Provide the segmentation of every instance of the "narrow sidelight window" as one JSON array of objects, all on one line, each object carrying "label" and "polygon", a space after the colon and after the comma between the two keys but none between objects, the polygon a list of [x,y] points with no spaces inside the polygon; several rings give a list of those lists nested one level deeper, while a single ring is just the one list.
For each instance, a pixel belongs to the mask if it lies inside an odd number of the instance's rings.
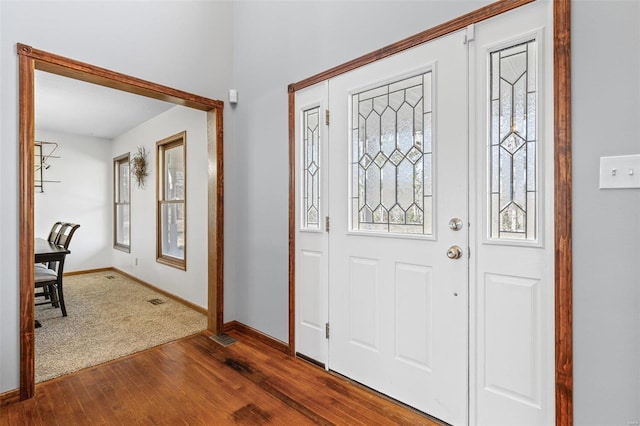
[{"label": "narrow sidelight window", "polygon": [[156,142],[157,176],[157,261],[186,271],[186,131]]},{"label": "narrow sidelight window", "polygon": [[538,139],[536,130],[537,124],[537,83],[536,70],[537,66],[536,41],[532,40],[490,53],[490,150],[489,154],[490,172],[490,213],[489,234],[492,239],[529,240],[536,240],[537,227],[538,194],[537,181],[537,163]]},{"label": "narrow sidelight window", "polygon": [[320,153],[320,146],[319,107],[315,107],[304,111],[303,116],[303,124],[302,137],[303,145],[302,149],[303,155],[302,197],[303,203],[302,219],[303,229],[319,229],[320,195],[320,176],[321,172]]},{"label": "narrow sidelight window", "polygon": [[114,248],[128,252],[130,252],[130,155],[128,153],[121,156],[114,158]]}]

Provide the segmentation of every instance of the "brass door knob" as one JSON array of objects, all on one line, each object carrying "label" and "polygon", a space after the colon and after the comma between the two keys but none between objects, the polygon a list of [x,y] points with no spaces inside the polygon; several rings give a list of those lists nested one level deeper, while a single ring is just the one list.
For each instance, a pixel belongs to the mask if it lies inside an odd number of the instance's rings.
[{"label": "brass door knob", "polygon": [[449,248],[447,252],[447,257],[450,259],[459,259],[461,258],[463,253],[461,248],[458,246],[454,245]]}]

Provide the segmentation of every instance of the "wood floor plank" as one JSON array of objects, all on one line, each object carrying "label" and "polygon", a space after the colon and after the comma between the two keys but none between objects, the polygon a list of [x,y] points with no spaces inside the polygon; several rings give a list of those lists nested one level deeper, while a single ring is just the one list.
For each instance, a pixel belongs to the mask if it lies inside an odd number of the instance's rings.
[{"label": "wood floor plank", "polygon": [[317,425],[404,425],[439,425],[437,421],[310,364],[282,353],[247,335],[235,331],[228,333],[239,342],[225,348],[209,339],[206,332],[36,385],[36,396],[30,400],[12,404],[0,409],[0,426],[19,425],[70,425],[81,424],[104,425],[224,425],[228,424],[251,425],[274,424]]}]

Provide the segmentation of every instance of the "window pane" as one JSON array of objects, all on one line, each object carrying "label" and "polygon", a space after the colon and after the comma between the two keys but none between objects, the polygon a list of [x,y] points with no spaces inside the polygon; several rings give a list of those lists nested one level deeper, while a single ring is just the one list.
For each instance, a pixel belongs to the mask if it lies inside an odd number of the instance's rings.
[{"label": "window pane", "polygon": [[186,131],[156,142],[156,154],[159,165],[156,176],[158,189],[157,194],[157,219],[158,227],[156,239],[156,253],[158,262],[186,270],[186,165],[185,161],[186,145]]},{"label": "window pane", "polygon": [[129,160],[123,161],[118,164],[119,175],[118,176],[118,202],[129,203],[129,181],[130,183],[129,174]]},{"label": "window pane", "polygon": [[491,85],[489,103],[491,112],[489,157],[490,161],[491,184],[489,198],[491,217],[488,224],[490,237],[502,239],[536,240],[536,212],[537,206],[536,173],[536,94],[536,41],[534,40],[491,53]]},{"label": "window pane", "polygon": [[114,173],[114,247],[128,250],[130,245],[130,170],[129,155],[127,154],[114,159],[113,169]]},{"label": "window pane", "polygon": [[312,229],[319,229],[320,217],[320,178],[321,174],[320,153],[319,114],[319,106],[303,112],[303,145],[302,149],[303,155],[303,178],[302,193],[303,205],[302,218],[303,228]]},{"label": "window pane", "polygon": [[431,182],[432,161],[431,106],[431,71],[360,93],[351,96],[353,115],[351,124],[352,138],[351,178],[352,202],[351,229],[390,233],[404,233],[430,235],[432,231],[432,207],[433,198]]},{"label": "window pane", "polygon": [[162,248],[162,254],[180,259],[184,259],[184,244],[185,240],[184,229],[184,203],[161,203],[161,226]]},{"label": "window pane", "polygon": [[173,200],[184,200],[184,168],[183,145],[179,145],[165,150],[164,155],[164,172],[165,170],[164,200],[168,201]]},{"label": "window pane", "polygon": [[118,204],[116,207],[116,245],[130,246],[129,217],[129,204]]}]

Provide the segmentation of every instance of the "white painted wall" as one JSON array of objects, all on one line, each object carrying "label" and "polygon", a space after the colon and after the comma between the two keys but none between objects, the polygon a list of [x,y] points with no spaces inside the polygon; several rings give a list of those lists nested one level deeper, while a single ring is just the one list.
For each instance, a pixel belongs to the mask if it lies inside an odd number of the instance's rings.
[{"label": "white painted wall", "polygon": [[[233,6],[231,2],[215,1],[118,2],[102,1],[81,2],[73,1],[0,1],[0,140],[3,144],[0,159],[0,198],[2,205],[0,212],[0,233],[3,243],[0,247],[0,392],[16,389],[19,385],[18,266],[18,127],[18,58],[16,52],[16,43],[21,42],[40,49],[211,98],[225,100],[232,82]],[[224,135],[233,141],[233,127],[226,127]],[[225,118],[230,115],[225,107]]]},{"label": "white painted wall", "polygon": [[[65,259],[65,272],[93,269],[111,266],[110,262],[112,233],[112,192],[111,149],[110,140],[42,130],[36,132],[36,140],[55,142],[59,144],[53,155],[61,157],[49,159],[50,168],[44,171],[44,180],[60,181],[60,183],[44,183],[44,192],[35,191],[35,212],[34,216],[35,236],[47,238],[52,225],[57,221],[79,223],[80,227],[75,233],[69,247],[72,253]],[[47,155],[53,146],[44,144],[44,151]]]},{"label": "white painted wall", "polygon": [[[208,113],[181,106],[176,106],[133,129],[115,138],[112,145],[111,157],[115,157],[128,153],[135,154],[138,146],[143,146],[148,152],[148,174],[144,188],[139,188],[133,178],[131,184],[131,251],[128,253],[111,248],[112,265],[162,289],[202,307],[207,308],[207,205],[208,163],[206,130]],[[156,161],[155,142],[186,130],[187,198],[187,270],[185,271],[156,262]]]}]

